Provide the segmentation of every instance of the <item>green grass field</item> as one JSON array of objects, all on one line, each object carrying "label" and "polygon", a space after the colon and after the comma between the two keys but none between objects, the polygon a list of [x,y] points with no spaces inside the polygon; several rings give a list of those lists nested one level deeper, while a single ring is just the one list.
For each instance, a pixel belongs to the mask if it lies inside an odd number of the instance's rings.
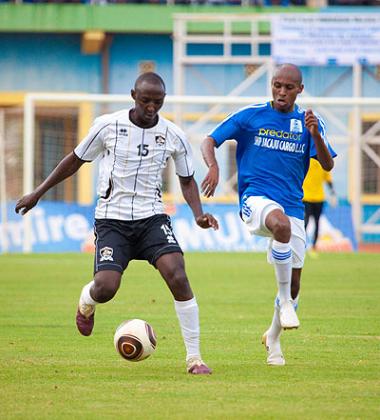
[{"label": "green grass field", "polygon": [[[170,419],[327,418],[380,418],[380,257],[374,254],[352,254],[322,255],[316,260],[307,260],[304,271],[299,314],[301,328],[283,333],[282,344],[287,363],[286,367],[270,367],[265,364],[266,356],[260,337],[271,321],[275,284],[272,270],[263,254],[186,254],[187,271],[200,306],[203,357],[214,371],[212,376],[197,377],[186,374],[184,361],[185,353],[170,293],[156,271],[145,262],[133,262],[124,275],[122,286],[114,300],[97,308],[95,330],[91,337],[83,337],[77,332],[74,319],[80,290],[91,278],[92,256],[76,254],[48,255],[4,255],[0,257],[0,281],[2,292],[0,296],[0,419],[104,419],[125,418],[148,419]],[[145,319],[153,325],[158,338],[158,346],[154,355],[140,363],[127,362],[118,355],[113,346],[113,332],[123,320],[133,317]]]}]

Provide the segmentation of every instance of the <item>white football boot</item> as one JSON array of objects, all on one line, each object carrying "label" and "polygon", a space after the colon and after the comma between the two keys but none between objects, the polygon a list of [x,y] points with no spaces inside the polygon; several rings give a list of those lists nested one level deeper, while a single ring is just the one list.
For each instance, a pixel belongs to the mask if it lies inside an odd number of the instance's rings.
[{"label": "white football boot", "polygon": [[281,348],[280,341],[280,337],[274,340],[271,336],[268,335],[268,331],[266,331],[262,337],[262,343],[265,347],[267,352],[267,364],[274,366],[281,366],[285,365],[285,360]]},{"label": "white football boot", "polygon": [[284,329],[295,329],[299,327],[300,323],[297,315],[293,305],[291,301],[287,301],[282,303],[279,305],[279,314],[281,327]]}]

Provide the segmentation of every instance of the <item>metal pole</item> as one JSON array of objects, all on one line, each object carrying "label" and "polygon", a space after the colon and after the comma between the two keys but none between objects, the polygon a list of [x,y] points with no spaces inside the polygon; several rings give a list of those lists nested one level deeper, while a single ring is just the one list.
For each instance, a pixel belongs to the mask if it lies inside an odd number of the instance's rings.
[{"label": "metal pole", "polygon": [[[186,44],[184,40],[184,37],[187,32],[187,22],[177,17],[174,21],[173,39],[174,37],[173,48],[173,72],[174,94],[182,96],[184,93],[186,67],[183,61],[184,55],[187,55],[186,48]],[[173,196],[179,195],[180,190],[177,177],[175,172],[175,168],[171,159],[168,168],[169,173],[168,180],[168,192]],[[182,117],[183,111],[183,105],[176,103],[173,108],[174,118],[174,122],[181,127],[183,121]]]},{"label": "metal pole", "polygon": [[[180,96],[184,95],[184,90],[185,76],[184,74],[186,70],[183,61],[185,51],[184,38],[186,24],[187,23],[180,19],[176,19],[174,22],[174,30],[173,35],[174,39],[173,48],[173,70],[174,94]],[[181,106],[177,104],[174,109],[175,121],[176,124],[181,125],[182,119],[182,110]]]},{"label": "metal pole", "polygon": [[[26,95],[24,105],[24,145],[23,168],[23,189],[24,195],[33,191],[34,185],[34,104],[33,97],[29,95]],[[28,253],[32,252],[32,225],[30,212],[24,216],[24,229],[23,252]]]},{"label": "metal pole", "polygon": [[7,228],[7,200],[6,187],[5,154],[5,123],[4,110],[0,108],[0,191],[1,213],[1,217],[2,229],[1,240],[2,252],[5,253],[8,251]]},{"label": "metal pole", "polygon": [[[362,225],[362,207],[361,203],[362,181],[362,153],[361,140],[362,142],[361,117],[360,108],[357,103],[353,108],[352,152],[353,172],[352,183],[353,181],[352,198],[352,208],[356,239],[359,243],[361,241]],[[353,64],[353,93],[355,97],[360,97],[362,93],[361,85],[362,71],[361,65],[358,63]]]}]

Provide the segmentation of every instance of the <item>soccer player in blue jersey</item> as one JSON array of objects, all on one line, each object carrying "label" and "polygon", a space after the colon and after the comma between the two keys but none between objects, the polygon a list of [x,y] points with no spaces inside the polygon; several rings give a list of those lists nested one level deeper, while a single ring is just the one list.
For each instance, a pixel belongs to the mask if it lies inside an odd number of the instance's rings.
[{"label": "soccer player in blue jersey", "polygon": [[262,337],[267,350],[267,363],[271,365],[285,365],[280,343],[281,330],[298,328],[299,322],[296,312],[299,296],[301,272],[304,263],[306,239],[304,224],[304,212],[302,184],[308,170],[310,158],[316,158],[325,170],[330,171],[334,165],[333,159],[336,155],[327,141],[324,121],[309,109],[305,111],[295,104],[297,96],[303,91],[302,74],[297,66],[290,64],[284,64],[276,68],[271,82],[273,101],[248,106],[230,115],[212,131],[202,144],[201,148],[204,160],[208,167],[208,172],[201,185],[202,192],[207,197],[213,196],[219,180],[219,169],[214,150],[227,140],[234,139],[237,143],[236,157],[238,173],[238,189],[240,205],[240,213],[251,234],[269,237],[268,261],[274,265],[278,288],[272,324]]}]

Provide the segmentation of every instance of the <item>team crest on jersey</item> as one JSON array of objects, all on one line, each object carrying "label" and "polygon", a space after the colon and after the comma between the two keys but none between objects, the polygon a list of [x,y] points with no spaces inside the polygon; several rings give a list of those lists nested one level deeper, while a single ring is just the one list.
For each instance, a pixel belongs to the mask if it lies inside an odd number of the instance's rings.
[{"label": "team crest on jersey", "polygon": [[128,131],[127,128],[120,128],[119,133],[120,136],[126,136],[128,135]]},{"label": "team crest on jersey", "polygon": [[303,131],[302,123],[301,120],[295,119],[291,119],[290,122],[290,131],[294,133],[302,133]]},{"label": "team crest on jersey", "polygon": [[165,140],[166,140],[164,136],[160,135],[156,135],[158,136],[155,136],[155,140],[157,145],[161,146],[165,144]]},{"label": "team crest on jersey", "polygon": [[113,248],[107,247],[102,247],[99,252],[101,257],[100,259],[100,263],[102,261],[113,261]]}]

